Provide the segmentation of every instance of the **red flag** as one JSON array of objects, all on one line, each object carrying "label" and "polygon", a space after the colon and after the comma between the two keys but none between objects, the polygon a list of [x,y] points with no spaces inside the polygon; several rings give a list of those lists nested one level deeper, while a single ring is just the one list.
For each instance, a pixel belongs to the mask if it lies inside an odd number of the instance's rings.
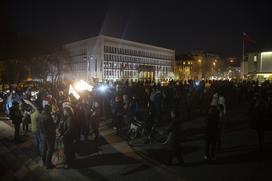
[{"label": "red flag", "polygon": [[256,43],[255,38],[254,40],[251,36],[247,35],[244,31],[243,34],[243,41],[247,43]]}]

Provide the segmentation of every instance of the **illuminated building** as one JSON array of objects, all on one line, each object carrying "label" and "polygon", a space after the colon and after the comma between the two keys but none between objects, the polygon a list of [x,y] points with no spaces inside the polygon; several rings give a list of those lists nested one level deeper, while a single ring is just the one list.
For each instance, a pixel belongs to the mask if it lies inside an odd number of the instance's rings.
[{"label": "illuminated building", "polygon": [[213,77],[220,77],[220,69],[222,68],[223,64],[221,58],[217,55],[209,52],[201,51],[195,51],[191,53],[192,58],[197,62],[193,68],[194,70],[198,75],[198,79],[210,79]]},{"label": "illuminated building", "polygon": [[268,52],[264,52],[248,53],[247,57],[246,55],[245,58],[245,62],[244,60],[241,64],[241,75],[245,77],[253,77],[259,79],[272,79],[272,51],[266,51]]},{"label": "illuminated building", "polygon": [[204,79],[212,79],[210,78],[215,77],[219,78],[220,76],[220,71],[223,65],[222,61],[219,56],[214,54],[202,51],[195,51],[187,55],[179,56],[176,57],[175,74],[175,76],[179,78],[180,79],[199,79],[197,80]]},{"label": "illuminated building", "polygon": [[99,81],[106,80],[121,80],[138,81],[136,80],[145,81],[156,81],[173,78],[173,67],[175,55],[175,51],[173,50],[136,42],[126,40],[102,35],[66,44],[64,47],[69,53],[73,60],[66,66],[71,66],[71,70],[64,75],[64,79],[74,79],[95,80]]},{"label": "illuminated building", "polygon": [[180,55],[176,57],[175,66],[174,73],[175,71],[175,78],[177,79],[184,80],[193,79],[195,78],[194,74],[195,75],[192,70],[193,70],[193,64],[195,64],[195,61],[191,56],[187,55]]}]

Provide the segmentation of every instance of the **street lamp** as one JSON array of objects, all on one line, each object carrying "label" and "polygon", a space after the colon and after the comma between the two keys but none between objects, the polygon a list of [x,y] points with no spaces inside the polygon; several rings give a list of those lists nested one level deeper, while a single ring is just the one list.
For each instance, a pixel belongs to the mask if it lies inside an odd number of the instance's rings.
[{"label": "street lamp", "polygon": [[200,80],[202,77],[202,60],[200,59],[198,59],[199,69],[199,74],[198,72],[199,75],[198,76]]}]

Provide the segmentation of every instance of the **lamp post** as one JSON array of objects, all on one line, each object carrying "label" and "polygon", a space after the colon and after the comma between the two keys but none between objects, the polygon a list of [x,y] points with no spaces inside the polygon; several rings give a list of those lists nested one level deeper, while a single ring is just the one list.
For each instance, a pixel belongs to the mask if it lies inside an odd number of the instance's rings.
[{"label": "lamp post", "polygon": [[199,69],[199,79],[203,78],[202,77],[202,60],[200,59],[198,59]]}]

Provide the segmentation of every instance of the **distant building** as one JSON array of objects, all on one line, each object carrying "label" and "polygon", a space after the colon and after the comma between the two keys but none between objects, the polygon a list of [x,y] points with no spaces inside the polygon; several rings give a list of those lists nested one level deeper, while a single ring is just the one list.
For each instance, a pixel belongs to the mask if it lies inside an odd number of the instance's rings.
[{"label": "distant building", "polygon": [[191,53],[191,55],[195,61],[195,66],[193,65],[194,68],[193,68],[195,72],[198,72],[198,78],[201,79],[215,79],[220,78],[220,73],[223,63],[221,59],[218,55],[211,53],[203,51],[195,51]]},{"label": "distant building", "polygon": [[193,62],[195,62],[195,60],[189,55],[180,55],[176,56],[175,66],[174,70],[175,78],[178,79],[182,80],[195,79],[195,73],[193,71]]},{"label": "distant building", "polygon": [[272,51],[267,51],[269,52],[262,52],[248,53],[246,57],[245,55],[245,59],[241,64],[241,75],[245,77],[250,77],[260,79],[271,79],[272,77]]},{"label": "distant building", "polygon": [[180,78],[181,79],[207,79],[220,78],[220,71],[222,68],[223,63],[219,56],[214,54],[203,51],[195,51],[187,55],[177,56],[176,59],[175,72],[175,76]]},{"label": "distant building", "polygon": [[173,78],[173,67],[175,56],[175,51],[173,50],[136,42],[126,40],[102,35],[75,42],[64,45],[64,47],[69,53],[72,58],[72,61],[66,65],[71,67],[71,71],[64,73],[64,79],[68,79],[72,80],[76,79],[93,80],[101,81],[104,80],[121,80],[138,81],[136,80],[145,81],[156,81]]},{"label": "distant building", "polygon": [[222,77],[226,79],[240,79],[240,61],[235,57],[229,57],[231,58],[227,58],[225,62],[225,65],[222,72]]}]

